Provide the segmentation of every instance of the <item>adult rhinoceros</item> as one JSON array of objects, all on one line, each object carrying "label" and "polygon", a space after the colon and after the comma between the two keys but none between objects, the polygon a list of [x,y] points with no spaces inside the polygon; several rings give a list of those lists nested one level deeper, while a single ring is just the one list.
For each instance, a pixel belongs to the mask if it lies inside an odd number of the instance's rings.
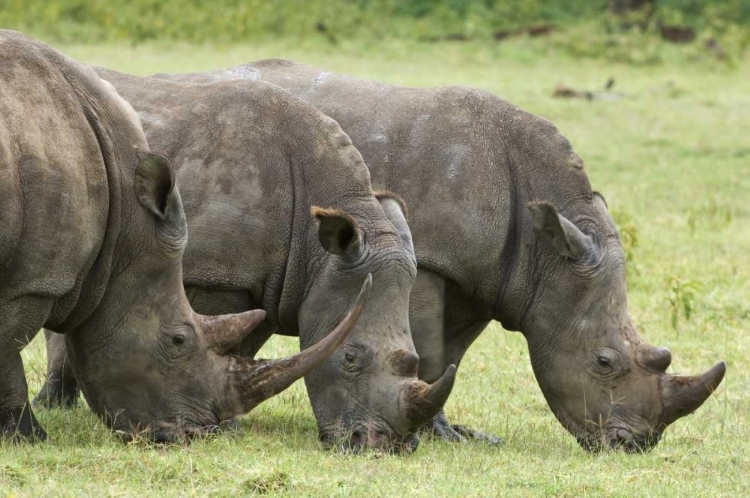
[{"label": "adult rhinoceros", "polygon": [[362,301],[332,335],[308,351],[288,359],[262,362],[223,355],[248,335],[264,317],[263,311],[230,316],[208,317],[193,313],[182,287],[181,260],[187,238],[185,216],[170,164],[164,157],[150,152],[137,116],[109,85],[101,81],[94,72],[45,45],[14,31],[0,31],[0,280],[0,435],[17,439],[46,439],[28,404],[27,387],[20,351],[42,327],[67,334],[67,345],[75,361],[76,373],[91,407],[115,429],[130,434],[146,431],[156,440],[169,440],[219,425],[283,389],[314,368],[341,343],[363,305]]},{"label": "adult rhinoceros", "polygon": [[[416,430],[440,411],[453,385],[456,367],[447,365],[431,386],[417,380],[417,361],[408,321],[409,297],[416,274],[416,259],[400,199],[390,194],[373,194],[368,171],[359,153],[339,126],[312,106],[267,83],[204,85],[188,85],[130,76],[102,69],[98,70],[140,114],[149,143],[170,155],[177,170],[177,183],[184,196],[190,237],[184,259],[184,282],[192,305],[200,312],[227,313],[263,307],[268,313],[263,338],[274,332],[299,336],[302,347],[315,343],[338,316],[366,274],[371,273],[373,281],[369,301],[347,343],[320,368],[305,378],[322,441],[328,446],[340,443],[352,448],[375,447],[409,451],[417,446]],[[252,356],[263,341],[247,342],[245,353]],[[48,378],[64,378],[64,370],[53,365]],[[59,348],[51,347],[50,358],[60,357]]]},{"label": "adult rhinoceros", "polygon": [[[263,80],[279,85],[337,120],[363,154],[376,188],[396,192],[408,202],[419,273],[411,297],[410,320],[415,345],[420,358],[419,377],[428,382],[435,381],[449,364],[459,364],[466,350],[491,320],[499,320],[507,330],[522,331],[528,343],[533,369],[546,400],[560,422],[587,448],[621,445],[633,451],[654,446],[666,426],[699,407],[724,378],[725,365],[722,361],[700,377],[666,375],[672,357],[668,349],[649,346],[637,333],[628,313],[623,252],[618,233],[603,198],[592,190],[581,159],[551,122],[526,112],[489,93],[469,88],[412,89],[333,74],[314,67],[277,60],[266,60],[225,70],[201,74],[156,76],[174,80],[204,82],[232,79]],[[433,429],[449,438],[461,438],[441,413],[432,423]]]}]

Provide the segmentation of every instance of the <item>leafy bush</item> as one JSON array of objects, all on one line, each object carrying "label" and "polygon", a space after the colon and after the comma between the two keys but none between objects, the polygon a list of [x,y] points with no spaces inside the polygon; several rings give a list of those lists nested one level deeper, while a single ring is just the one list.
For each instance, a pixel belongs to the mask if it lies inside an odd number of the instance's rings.
[{"label": "leafy bush", "polygon": [[572,55],[641,64],[657,63],[664,58],[664,48],[654,22],[690,24],[705,34],[701,39],[718,38],[729,53],[736,53],[750,45],[750,3],[745,0],[657,0],[657,8],[646,29],[623,27],[622,19],[615,19],[607,14],[607,0],[515,0],[198,0],[180,1],[170,0],[0,0],[0,26],[66,42],[96,43],[106,41],[127,40],[137,43],[157,39],[175,40],[199,43],[229,43],[275,37],[298,39],[317,38],[335,44],[346,39],[379,40],[393,38],[410,40],[477,39],[492,43],[495,35],[546,23],[555,23],[558,33],[553,43],[568,49]]},{"label": "leafy bush", "polygon": [[613,210],[612,213],[613,218],[618,228],[620,239],[626,259],[626,266],[629,283],[632,283],[632,278],[640,273],[638,265],[635,259],[635,251],[639,244],[639,235],[637,225],[629,213],[621,210]]},{"label": "leafy bush", "polygon": [[670,322],[673,329],[679,333],[678,325],[680,314],[684,317],[685,321],[689,321],[695,306],[696,294],[702,287],[700,283],[692,280],[676,276],[669,276],[667,279],[667,300],[670,310]]}]

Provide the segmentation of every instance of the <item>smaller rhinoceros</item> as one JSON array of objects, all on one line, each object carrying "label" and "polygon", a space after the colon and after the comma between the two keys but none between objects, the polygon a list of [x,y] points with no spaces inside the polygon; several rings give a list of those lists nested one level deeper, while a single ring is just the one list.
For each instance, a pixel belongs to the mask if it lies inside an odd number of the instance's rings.
[{"label": "smaller rhinoceros", "polygon": [[[220,84],[230,81],[250,87],[260,80],[272,83],[316,106],[339,123],[363,156],[371,172],[373,186],[400,194],[409,205],[411,228],[419,270],[411,296],[410,319],[412,334],[419,358],[419,377],[429,383],[440,377],[448,365],[458,365],[471,344],[492,320],[499,320],[506,329],[522,332],[527,340],[532,367],[547,402],[559,421],[585,448],[620,447],[635,451],[652,448],[668,425],[697,409],[721,383],[727,366],[721,361],[700,376],[680,376],[666,373],[672,359],[669,349],[650,346],[638,333],[628,313],[625,262],[618,231],[602,196],[592,190],[581,158],[553,124],[485,91],[465,87],[411,88],[355,78],[284,60],[265,60],[205,73],[155,75],[173,81]],[[479,434],[460,426],[451,426],[442,412],[428,425],[440,435],[455,440]]]},{"label": "smaller rhinoceros", "polygon": [[14,31],[0,31],[0,282],[0,435],[17,439],[46,439],[28,404],[27,387],[20,351],[42,327],[67,334],[67,343],[81,386],[92,409],[116,430],[128,435],[144,432],[156,441],[168,441],[216,427],[283,389],[319,365],[344,340],[362,309],[371,283],[368,278],[355,305],[333,333],[304,352],[284,360],[258,361],[226,355],[227,351],[247,337],[266,315],[262,310],[211,318],[193,312],[183,291],[181,260],[187,240],[186,223],[173,169],[165,157],[150,152],[136,113],[110,86],[101,81],[93,71],[41,43]]}]

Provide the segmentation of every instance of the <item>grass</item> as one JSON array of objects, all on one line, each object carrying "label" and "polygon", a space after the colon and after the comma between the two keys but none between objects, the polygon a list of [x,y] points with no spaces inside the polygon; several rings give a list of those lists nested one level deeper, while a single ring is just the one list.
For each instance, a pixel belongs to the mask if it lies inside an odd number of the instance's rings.
[{"label": "grass", "polygon": [[[594,187],[602,192],[627,235],[630,270],[630,309],[639,330],[652,344],[669,346],[674,354],[673,371],[688,373],[703,371],[722,358],[730,365],[723,386],[697,413],[674,424],[653,452],[635,456],[612,452],[593,456],[582,451],[552,416],[533,378],[523,337],[492,325],[469,350],[447,409],[451,420],[506,437],[507,445],[497,448],[476,444],[455,445],[425,438],[414,456],[396,457],[371,454],[356,456],[323,452],[317,441],[315,422],[301,382],[258,408],[243,420],[244,433],[198,441],[186,447],[157,448],[118,442],[87,409],[41,411],[37,414],[53,439],[51,444],[17,447],[0,442],[0,496],[161,495],[244,495],[253,494],[372,496],[508,495],[513,496],[741,496],[750,494],[750,220],[750,60],[739,60],[733,67],[679,58],[659,66],[637,67],[568,58],[550,42],[521,39],[491,47],[478,44],[409,44],[389,42],[379,46],[326,46],[282,43],[219,47],[150,45],[58,46],[79,60],[140,74],[218,68],[265,57],[291,58],[347,73],[415,86],[461,84],[485,88],[556,123],[583,157]],[[595,102],[553,99],[550,95],[558,82],[580,89],[598,89],[610,76],[616,79],[615,89],[629,95],[625,100]],[[45,367],[41,335],[23,352],[32,393],[40,389]],[[298,347],[294,339],[274,338],[261,355],[289,354]]]}]

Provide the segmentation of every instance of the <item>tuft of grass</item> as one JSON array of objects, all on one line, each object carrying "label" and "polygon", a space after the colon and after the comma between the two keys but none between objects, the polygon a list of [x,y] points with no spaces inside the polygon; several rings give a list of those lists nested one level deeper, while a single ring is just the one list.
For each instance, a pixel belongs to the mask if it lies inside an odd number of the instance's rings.
[{"label": "tuft of grass", "polygon": [[251,494],[269,494],[284,491],[292,487],[292,485],[289,474],[283,471],[278,472],[274,471],[266,474],[251,476],[241,484],[245,491]]},{"label": "tuft of grass", "polygon": [[634,275],[638,273],[638,265],[636,255],[636,249],[639,243],[638,232],[638,226],[629,213],[622,210],[612,210],[611,213],[618,229],[619,234],[626,260],[628,279],[633,280]]},{"label": "tuft of grass", "polygon": [[667,280],[667,294],[666,298],[669,304],[670,310],[670,322],[673,329],[679,332],[678,325],[680,314],[686,321],[690,320],[693,311],[696,294],[700,289],[700,283],[687,279],[683,279],[679,277],[671,276]]},{"label": "tuft of grass", "polygon": [[[184,447],[121,443],[88,409],[38,411],[37,415],[51,436],[51,443],[19,446],[0,442],[0,495],[29,496],[218,496],[260,494],[287,496],[499,496],[750,496],[750,208],[750,166],[746,125],[750,111],[750,61],[740,60],[734,68],[705,61],[644,66],[571,58],[566,48],[525,37],[498,45],[475,42],[430,44],[394,42],[329,45],[296,41],[210,46],[152,44],[138,45],[57,45],[61,50],[80,60],[138,74],[215,69],[267,57],[290,58],[332,70],[411,86],[470,85],[489,90],[556,123],[584,159],[593,187],[604,194],[639,270],[629,275],[629,308],[640,333],[652,344],[672,348],[674,372],[698,373],[722,358],[728,362],[728,374],[717,392],[694,414],[668,428],[661,443],[650,453],[635,456],[612,451],[594,455],[582,451],[551,414],[533,376],[524,338],[492,324],[468,351],[446,410],[452,421],[506,438],[506,446],[459,445],[424,437],[413,456],[339,454],[321,450],[315,423],[302,382],[260,406],[242,420],[242,433],[197,440]],[[632,97],[616,101],[558,100],[550,96],[558,82],[577,88],[598,88],[610,77],[616,78],[616,89]],[[23,353],[32,396],[40,389],[46,367],[41,335]],[[690,297],[690,319],[685,320],[683,299],[677,299],[679,336],[671,327],[670,291],[685,296],[687,282],[701,282]],[[275,336],[260,354],[270,358],[298,350],[297,339]]]}]

